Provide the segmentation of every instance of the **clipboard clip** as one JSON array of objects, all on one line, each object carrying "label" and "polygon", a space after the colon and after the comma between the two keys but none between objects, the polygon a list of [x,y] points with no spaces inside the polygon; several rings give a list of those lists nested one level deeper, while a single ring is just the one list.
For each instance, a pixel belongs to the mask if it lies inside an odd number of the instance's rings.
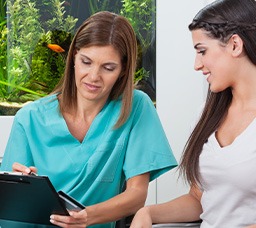
[{"label": "clipboard clip", "polygon": [[[13,175],[28,175],[21,172],[16,172],[10,171],[12,172],[6,171],[0,171],[0,174]],[[29,171],[31,172],[27,174],[29,175],[36,176],[38,176],[38,174],[31,171]]]},{"label": "clipboard clip", "polygon": [[14,172],[4,171],[0,171],[0,174],[9,175],[23,175],[23,173],[21,172]]}]

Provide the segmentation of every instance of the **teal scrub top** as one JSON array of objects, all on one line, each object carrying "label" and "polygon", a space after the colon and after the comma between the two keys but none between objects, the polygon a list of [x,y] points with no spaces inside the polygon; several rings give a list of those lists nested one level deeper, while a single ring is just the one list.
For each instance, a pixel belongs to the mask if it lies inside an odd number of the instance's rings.
[{"label": "teal scrub top", "polygon": [[[14,121],[1,166],[1,170],[7,171],[12,170],[12,163],[18,162],[27,166],[33,166],[37,167],[39,175],[47,175],[50,179],[57,191],[61,190],[73,197],[86,206],[105,201],[119,194],[122,190],[125,180],[143,173],[150,172],[150,182],[162,174],[177,166],[177,162],[173,154],[158,116],[155,108],[150,98],[144,92],[134,89],[132,109],[131,113],[125,124],[119,128],[115,129],[114,125],[118,119],[121,107],[121,99],[107,102],[103,108],[94,119],[83,141],[79,142],[69,131],[65,121],[59,110],[59,103],[56,94],[45,97],[31,103],[25,106],[17,112]],[[93,227],[107,228],[114,227],[114,223],[94,225]]]}]

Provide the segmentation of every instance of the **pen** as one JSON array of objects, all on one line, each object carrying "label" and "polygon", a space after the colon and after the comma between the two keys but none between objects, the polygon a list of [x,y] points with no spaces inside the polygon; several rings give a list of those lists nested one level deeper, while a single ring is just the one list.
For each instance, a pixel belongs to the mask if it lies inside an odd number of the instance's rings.
[{"label": "pen", "polygon": [[38,174],[34,172],[31,171],[28,173],[29,175],[38,176]]}]

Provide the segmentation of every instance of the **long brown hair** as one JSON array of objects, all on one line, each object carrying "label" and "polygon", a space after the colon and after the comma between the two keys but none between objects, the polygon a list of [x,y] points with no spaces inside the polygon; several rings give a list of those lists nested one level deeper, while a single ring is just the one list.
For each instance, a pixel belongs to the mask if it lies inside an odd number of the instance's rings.
[{"label": "long brown hair", "polygon": [[[209,37],[219,40],[221,43],[225,44],[233,34],[238,34],[244,42],[244,48],[245,52],[252,63],[256,64],[256,4],[255,0],[217,0],[203,8],[194,18],[192,22],[189,26],[189,30],[192,31],[198,29],[204,30]],[[199,159],[204,143],[206,143],[210,135],[215,132],[225,118],[232,99],[232,95],[231,88],[227,88],[226,90],[216,93],[212,93],[208,88],[208,93],[204,109],[198,122],[188,140],[185,146],[183,154],[181,159],[181,163],[179,167],[181,176],[182,174],[190,185],[200,183],[199,163]]]},{"label": "long brown hair", "polygon": [[120,98],[122,101],[122,106],[118,121],[116,122],[115,127],[119,127],[124,124],[130,114],[132,103],[133,88],[134,76],[136,68],[137,50],[137,44],[135,32],[127,19],[122,16],[106,11],[101,11],[88,18],[78,29],[70,46],[66,62],[66,66],[63,78],[61,80],[54,91],[54,93],[61,93],[60,110],[67,109],[77,109],[77,91],[74,74],[74,52],[84,47],[97,46],[103,46],[112,45],[120,54],[122,62],[122,71],[120,76],[113,87],[109,97],[110,100],[115,100]]}]

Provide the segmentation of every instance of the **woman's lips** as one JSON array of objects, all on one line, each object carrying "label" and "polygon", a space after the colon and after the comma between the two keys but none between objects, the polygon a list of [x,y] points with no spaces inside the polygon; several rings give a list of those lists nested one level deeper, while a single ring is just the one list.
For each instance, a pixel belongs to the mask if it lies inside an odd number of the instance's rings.
[{"label": "woman's lips", "polygon": [[206,79],[209,83],[209,78],[211,74],[209,73],[211,72],[206,72],[202,73],[206,76]]},{"label": "woman's lips", "polygon": [[88,83],[84,83],[88,89],[88,90],[93,91],[95,91],[99,89],[101,87],[99,86]]}]

